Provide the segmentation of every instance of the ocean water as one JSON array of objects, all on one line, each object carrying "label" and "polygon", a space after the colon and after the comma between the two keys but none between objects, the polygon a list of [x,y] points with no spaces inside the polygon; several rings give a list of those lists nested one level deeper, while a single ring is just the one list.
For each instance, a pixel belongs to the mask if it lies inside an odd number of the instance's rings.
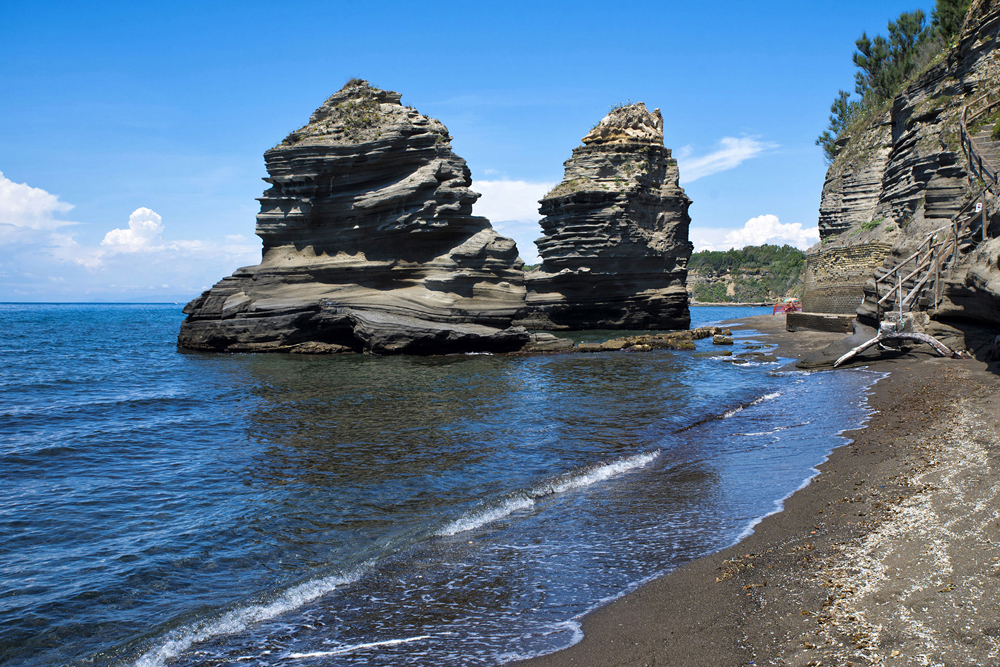
[{"label": "ocean water", "polygon": [[[460,355],[427,358],[346,356],[216,355],[177,351],[174,339],[183,316],[178,305],[0,304],[0,665],[492,665],[557,649],[578,640],[580,615],[657,575],[735,542],[814,474],[814,467],[868,415],[863,396],[878,376],[870,372],[801,373],[774,363],[731,364],[720,358],[675,351],[524,356]],[[767,310],[693,307],[694,325]],[[736,351],[766,336],[738,331]],[[716,350],[707,339],[697,343],[700,353]]]}]

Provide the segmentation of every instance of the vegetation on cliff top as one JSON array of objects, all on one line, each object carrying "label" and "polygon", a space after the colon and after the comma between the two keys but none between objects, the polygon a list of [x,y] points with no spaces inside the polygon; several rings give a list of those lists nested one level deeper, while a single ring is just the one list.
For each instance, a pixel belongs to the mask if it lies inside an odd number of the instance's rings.
[{"label": "vegetation on cliff top", "polygon": [[858,70],[855,75],[855,97],[842,89],[832,104],[829,127],[816,139],[816,144],[822,147],[826,159],[832,162],[844,144],[839,140],[851,126],[871,117],[901,90],[907,81],[925,66],[951,42],[960,29],[971,0],[937,0],[930,25],[926,24],[926,15],[921,9],[902,13],[897,20],[888,22],[888,38],[878,35],[870,39],[865,32],[855,43],[857,50],[853,55],[853,61]]},{"label": "vegetation on cliff top", "polygon": [[805,253],[795,247],[765,244],[724,251],[703,251],[692,254],[688,264],[689,272],[708,280],[693,285],[693,295],[699,302],[755,302],[772,301],[801,294],[802,276],[805,264]]}]

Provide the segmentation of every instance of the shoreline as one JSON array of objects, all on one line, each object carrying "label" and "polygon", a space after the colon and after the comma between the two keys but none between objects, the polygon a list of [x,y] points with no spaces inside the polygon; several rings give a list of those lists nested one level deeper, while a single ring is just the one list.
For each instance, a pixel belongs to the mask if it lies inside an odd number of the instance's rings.
[{"label": "shoreline", "polygon": [[[866,364],[871,370],[888,373],[869,390],[868,403],[873,412],[863,428],[843,433],[849,443],[836,447],[807,484],[784,500],[782,510],[764,517],[743,540],[723,550],[688,563],[586,615],[582,620],[583,640],[569,648],[515,664],[536,667],[639,665],[717,666],[768,665],[816,666],[821,665],[997,664],[1000,645],[1000,497],[996,481],[1000,470],[1000,385],[997,364],[939,358],[916,350],[900,357]],[[724,326],[753,328],[778,345],[777,356],[798,359],[844,337],[840,334],[784,331],[784,317],[763,315],[724,322]]]}]

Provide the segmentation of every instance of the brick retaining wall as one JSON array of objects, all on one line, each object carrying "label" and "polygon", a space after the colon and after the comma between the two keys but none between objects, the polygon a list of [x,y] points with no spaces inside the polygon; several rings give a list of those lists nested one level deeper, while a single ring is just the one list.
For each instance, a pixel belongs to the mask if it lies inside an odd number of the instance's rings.
[{"label": "brick retaining wall", "polygon": [[803,292],[803,311],[810,313],[828,313],[853,314],[863,301],[865,282],[873,277],[874,270],[881,265],[892,248],[888,243],[869,243],[847,247],[829,248],[807,256]]}]

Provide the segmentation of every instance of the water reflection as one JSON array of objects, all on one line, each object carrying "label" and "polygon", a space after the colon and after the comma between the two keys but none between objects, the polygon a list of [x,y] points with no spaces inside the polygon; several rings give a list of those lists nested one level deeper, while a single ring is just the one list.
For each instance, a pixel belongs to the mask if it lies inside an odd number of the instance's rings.
[{"label": "water reflection", "polygon": [[[267,500],[247,522],[284,560],[297,559],[300,568],[373,558],[378,564],[362,579],[287,616],[206,644],[196,660],[246,658],[249,645],[267,656],[315,653],[352,644],[375,644],[392,637],[431,637],[378,651],[385,665],[458,660],[463,663],[494,662],[500,650],[526,650],[546,641],[565,642],[567,629],[548,635],[549,630],[632,582],[721,546],[728,537],[719,532],[717,477],[710,454],[692,455],[697,443],[672,437],[673,427],[701,408],[706,372],[718,374],[736,402],[751,384],[737,381],[732,365],[707,365],[687,354],[661,351],[641,355],[611,354],[510,357],[481,355],[430,359],[312,358],[264,357],[249,365],[258,409],[247,417],[247,438],[260,443],[259,456],[240,473]],[[604,483],[580,484],[571,492],[546,495],[469,533],[440,538],[434,534],[449,521],[503,498],[527,496],[541,483],[638,453],[661,452],[655,463]],[[367,650],[324,657],[341,662],[375,659]]]}]

